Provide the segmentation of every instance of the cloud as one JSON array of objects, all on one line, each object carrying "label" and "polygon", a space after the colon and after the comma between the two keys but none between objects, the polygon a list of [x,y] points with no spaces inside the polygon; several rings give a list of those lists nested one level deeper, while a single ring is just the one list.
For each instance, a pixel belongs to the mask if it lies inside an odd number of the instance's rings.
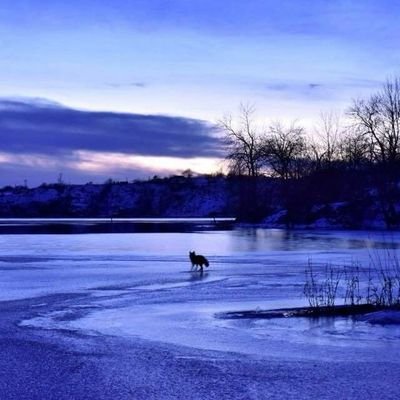
[{"label": "cloud", "polygon": [[272,82],[265,85],[265,86],[268,90],[280,92],[293,91],[299,91],[303,92],[305,90],[311,90],[320,88],[324,86],[323,84],[319,83],[311,82],[313,83],[291,82]]},{"label": "cloud", "polygon": [[192,157],[217,157],[221,155],[221,142],[214,134],[215,128],[208,122],[194,119],[159,115],[148,115],[108,112],[99,112],[79,110],[65,107],[53,102],[44,100],[10,99],[0,99],[0,137],[2,151],[7,153],[66,154],[80,150],[132,154],[147,156]]},{"label": "cloud", "polygon": [[325,84],[314,82],[289,82],[291,81],[283,82],[277,81],[273,81],[264,85],[263,86],[264,90],[281,95],[279,96],[291,97],[295,99],[312,98],[321,98],[325,97],[329,95],[329,87]]},{"label": "cloud", "polygon": [[267,92],[276,98],[281,99],[290,99],[296,101],[328,101],[341,98],[346,99],[349,103],[354,96],[367,95],[373,91],[378,89],[384,84],[382,80],[354,77],[349,75],[341,78],[340,80],[331,77],[320,82],[316,81],[298,80],[274,80],[264,83],[256,83],[253,87],[258,86],[258,91]]},{"label": "cloud", "polygon": [[68,183],[103,182],[108,178],[119,179],[128,179],[147,178],[155,174],[166,175],[177,173],[188,168],[198,172],[208,173],[217,170],[220,159],[223,155],[221,140],[215,135],[215,127],[206,121],[179,117],[76,110],[46,99],[4,98],[0,100],[0,186],[28,183],[31,187],[46,182],[55,182],[61,172]]},{"label": "cloud", "polygon": [[147,88],[148,86],[149,85],[144,82],[136,81],[138,82],[119,83],[107,83],[106,86],[113,88],[119,89],[120,88]]}]

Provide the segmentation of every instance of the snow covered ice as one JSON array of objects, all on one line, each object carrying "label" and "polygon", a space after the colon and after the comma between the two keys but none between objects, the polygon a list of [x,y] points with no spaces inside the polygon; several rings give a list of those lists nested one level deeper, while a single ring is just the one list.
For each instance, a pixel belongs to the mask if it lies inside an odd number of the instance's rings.
[{"label": "snow covered ice", "polygon": [[[263,320],[229,320],[216,318],[216,314],[226,311],[251,310],[304,306],[308,303],[302,295],[305,268],[311,258],[317,270],[328,262],[338,265],[349,264],[355,260],[365,266],[370,258],[389,247],[395,251],[400,246],[400,235],[371,232],[286,231],[242,228],[230,231],[206,231],[175,233],[96,234],[74,235],[0,235],[0,296],[2,301],[32,298],[31,313],[17,323],[20,328],[37,329],[41,331],[77,332],[94,337],[109,335],[127,340],[138,339],[170,346],[180,346],[197,351],[215,351],[229,359],[235,354],[239,357],[282,362],[371,362],[400,363],[400,327],[398,316],[395,323],[385,324],[367,318],[321,318],[317,319],[291,318]],[[204,273],[190,271],[189,249],[205,255],[211,263]],[[75,294],[57,303],[57,307],[46,307],[46,296]]]},{"label": "snow covered ice", "polygon": [[[42,314],[29,320],[21,321],[21,325],[53,329],[70,329],[125,336],[138,336],[146,339],[206,349],[240,352],[262,356],[293,359],[331,357],[337,359],[356,357],[379,360],[386,345],[391,348],[400,336],[400,325],[371,327],[368,320],[345,318],[310,320],[300,318],[279,320],[231,321],[214,318],[217,312],[253,309],[267,309],[308,305],[302,295],[305,267],[310,257],[318,265],[325,262],[348,263],[355,259],[366,262],[371,250],[377,251],[386,240],[378,234],[333,232],[286,232],[278,230],[242,229],[233,231],[215,232],[71,235],[1,236],[1,267],[3,271],[0,294],[3,300],[15,299],[57,293],[75,293],[90,294],[72,304],[68,302],[63,309]],[[207,255],[212,265],[202,274],[190,271],[188,252],[191,248]],[[391,350],[388,355],[396,361],[400,353]],[[392,237],[387,242],[391,246],[398,246]]]}]

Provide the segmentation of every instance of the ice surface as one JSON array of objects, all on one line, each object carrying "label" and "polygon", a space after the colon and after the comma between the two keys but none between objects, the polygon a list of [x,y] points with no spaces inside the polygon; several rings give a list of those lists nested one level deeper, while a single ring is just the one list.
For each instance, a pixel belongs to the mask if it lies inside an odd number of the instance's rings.
[{"label": "ice surface", "polygon": [[400,325],[400,311],[392,310],[382,310],[384,311],[380,311],[367,314],[366,315],[359,318],[362,322],[363,321],[367,322],[371,324],[388,325]]},{"label": "ice surface", "polygon": [[[217,312],[302,306],[307,304],[302,295],[305,268],[311,258],[317,272],[328,262],[337,265],[359,262],[361,268],[366,266],[370,259],[386,253],[388,248],[396,251],[400,244],[400,235],[375,232],[282,231],[244,228],[231,231],[215,232],[123,234],[57,235],[0,235],[0,297],[2,301],[62,293],[77,293],[82,295],[59,304],[57,309],[41,310],[34,317],[21,321],[20,325],[46,329],[71,329],[93,334],[107,334],[128,337],[138,337],[149,340],[204,349],[243,353],[255,357],[290,360],[333,360],[390,361],[398,363],[400,359],[398,344],[400,329],[398,324],[377,325],[376,318],[394,319],[393,315],[377,315],[374,319],[344,318],[253,320],[225,320],[216,318]],[[190,271],[189,249],[208,256],[211,266],[203,273]]]}]

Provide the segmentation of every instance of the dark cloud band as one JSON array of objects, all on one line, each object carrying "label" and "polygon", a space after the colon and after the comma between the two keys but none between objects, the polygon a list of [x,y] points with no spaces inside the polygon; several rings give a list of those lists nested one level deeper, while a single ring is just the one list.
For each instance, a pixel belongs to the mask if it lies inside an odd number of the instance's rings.
[{"label": "dark cloud band", "polygon": [[72,109],[48,101],[1,99],[0,104],[0,135],[2,151],[12,153],[39,153],[44,154],[67,153],[78,150],[86,150],[104,152],[115,152],[142,155],[182,157],[216,157],[221,156],[221,141],[213,135],[214,128],[210,123],[200,120],[178,117],[107,112],[97,112]]}]

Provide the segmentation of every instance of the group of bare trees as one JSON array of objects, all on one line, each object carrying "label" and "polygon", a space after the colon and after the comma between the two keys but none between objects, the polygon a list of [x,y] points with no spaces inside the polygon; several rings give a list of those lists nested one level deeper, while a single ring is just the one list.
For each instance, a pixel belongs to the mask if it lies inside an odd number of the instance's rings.
[{"label": "group of bare trees", "polygon": [[350,110],[350,114],[357,123],[359,130],[359,135],[367,140],[369,147],[370,154],[374,161],[387,164],[396,163],[399,161],[400,149],[400,82],[399,77],[386,82],[381,90],[366,100],[356,100]]},{"label": "group of bare trees", "polygon": [[318,125],[311,134],[307,134],[304,128],[295,123],[288,125],[276,121],[267,128],[258,128],[254,116],[254,109],[250,106],[241,106],[238,120],[228,116],[219,123],[225,135],[230,174],[254,176],[264,175],[278,177],[284,179],[299,178],[310,174],[315,171],[337,167],[356,169],[369,165],[397,166],[400,161],[400,78],[394,78],[386,82],[381,90],[366,99],[355,100],[346,115],[346,126],[342,125],[338,116],[333,113],[322,114]]},{"label": "group of bare trees", "polygon": [[246,175],[254,177],[263,174],[271,174],[287,179],[298,175],[298,161],[301,160],[306,145],[303,128],[294,123],[290,126],[286,126],[279,122],[275,122],[266,130],[260,130],[256,125],[253,118],[254,107],[241,105],[240,110],[239,120],[234,122],[231,116],[225,117],[220,123],[221,128],[224,130],[226,143],[228,148],[227,160],[229,161],[229,167],[230,173],[237,175]]},{"label": "group of bare trees", "polygon": [[226,117],[220,121],[220,125],[225,133],[225,141],[228,148],[227,161],[228,159],[230,174],[239,175],[258,176],[261,172],[263,166],[262,147],[263,138],[253,121],[253,117],[254,109],[247,106],[241,105],[240,110],[239,121],[235,122],[231,116]]},{"label": "group of bare trees", "polygon": [[243,214],[247,217],[248,210],[253,210],[256,218],[258,214],[267,213],[266,207],[274,208],[278,202],[287,210],[286,219],[289,224],[303,221],[322,205],[338,203],[347,204],[347,225],[354,226],[365,217],[379,210],[388,227],[400,227],[400,184],[400,78],[394,78],[386,81],[379,91],[364,99],[355,100],[341,119],[334,113],[320,114],[319,124],[308,131],[297,123],[287,124],[276,122],[262,128],[257,125],[253,107],[241,106],[238,120],[228,116],[219,123],[225,134],[227,154],[230,175],[251,177],[267,176],[279,179],[273,181],[273,191],[269,190],[268,194],[260,193],[259,179],[240,179],[248,186],[240,189],[243,199]]}]

